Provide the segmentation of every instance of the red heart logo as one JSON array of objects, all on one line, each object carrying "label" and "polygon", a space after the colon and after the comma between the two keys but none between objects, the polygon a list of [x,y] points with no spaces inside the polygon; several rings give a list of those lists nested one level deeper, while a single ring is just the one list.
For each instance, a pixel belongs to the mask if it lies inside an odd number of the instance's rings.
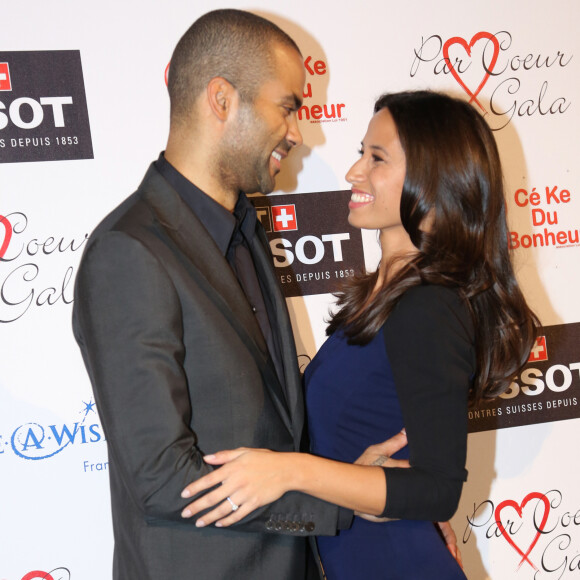
[{"label": "red heart logo", "polygon": [[54,578],[51,573],[49,573],[41,571],[33,571],[28,573],[20,580],[54,580]]},{"label": "red heart logo", "polygon": [[[526,561],[536,570],[538,569],[531,561],[528,557],[539,539],[548,519],[550,508],[550,503],[546,496],[537,492],[532,492],[526,496],[520,504],[512,500],[507,500],[500,503],[496,506],[495,513],[495,520],[498,527],[502,534],[508,542],[522,557],[519,567]],[[513,508],[521,518],[523,509],[531,499],[537,499],[544,504],[544,512],[541,523],[537,527],[537,532],[531,543],[525,553],[514,541],[501,522],[501,512],[504,508],[509,507]]]},{"label": "red heart logo", "polygon": [[6,252],[10,243],[12,235],[12,227],[10,222],[4,216],[0,215],[0,223],[4,226],[5,230],[4,239],[0,247],[0,260],[2,259]]},{"label": "red heart logo", "polygon": [[[488,80],[490,75],[494,68],[498,58],[500,50],[499,42],[493,34],[482,31],[473,36],[469,44],[462,37],[454,37],[449,39],[444,43],[443,50],[443,55],[447,65],[455,79],[463,89],[470,97],[470,102],[475,101],[480,108],[486,113],[485,109],[476,98]],[[475,43],[482,39],[486,39],[492,42],[494,49],[491,61],[484,69],[484,75],[477,89],[473,92],[468,88],[461,78],[458,71],[454,67],[449,57],[449,46],[456,44],[461,45],[469,56],[471,56],[471,50]]]}]

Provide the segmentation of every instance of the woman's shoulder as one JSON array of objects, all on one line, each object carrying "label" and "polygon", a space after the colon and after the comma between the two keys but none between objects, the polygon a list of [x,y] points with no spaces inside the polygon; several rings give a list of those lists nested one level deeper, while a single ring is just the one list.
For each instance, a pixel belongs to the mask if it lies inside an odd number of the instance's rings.
[{"label": "woman's shoulder", "polygon": [[407,290],[388,317],[383,329],[385,345],[394,372],[405,377],[412,375],[420,368],[441,368],[443,373],[450,374],[460,368],[461,376],[472,377],[476,366],[475,339],[475,329],[468,305],[457,289],[436,285],[422,285]]},{"label": "woman's shoulder", "polygon": [[474,331],[468,304],[457,288],[433,284],[423,284],[408,289],[401,297],[387,320],[386,326],[398,326],[399,324],[412,325],[417,328],[424,326],[438,325],[442,328],[449,327],[460,327],[470,337],[474,336]]},{"label": "woman's shoulder", "polygon": [[464,303],[459,291],[456,287],[451,287],[435,284],[422,284],[409,288],[401,297],[400,302],[407,302],[420,304],[429,301],[434,301],[443,303],[460,305]]}]

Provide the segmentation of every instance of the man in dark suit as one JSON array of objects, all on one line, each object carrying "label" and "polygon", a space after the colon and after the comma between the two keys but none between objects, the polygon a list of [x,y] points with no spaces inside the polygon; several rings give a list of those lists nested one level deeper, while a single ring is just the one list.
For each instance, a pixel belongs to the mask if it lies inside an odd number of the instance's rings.
[{"label": "man in dark suit", "polygon": [[195,520],[183,520],[181,510],[191,501],[180,498],[181,489],[210,470],[201,457],[218,450],[244,446],[293,451],[301,448],[304,410],[290,321],[273,269],[268,243],[244,192],[271,192],[283,158],[302,141],[295,114],[301,103],[305,77],[301,54],[292,39],[270,22],[246,12],[222,10],[208,13],[193,24],[176,46],[169,72],[171,123],[166,151],[150,167],[137,191],[104,219],[89,238],[76,280],[73,326],[89,374],[107,439],[115,547],[113,576],[115,580],[248,579],[301,579],[315,572],[306,536],[333,533],[350,522],[351,513],[310,497],[293,492],[229,529],[195,527]]}]

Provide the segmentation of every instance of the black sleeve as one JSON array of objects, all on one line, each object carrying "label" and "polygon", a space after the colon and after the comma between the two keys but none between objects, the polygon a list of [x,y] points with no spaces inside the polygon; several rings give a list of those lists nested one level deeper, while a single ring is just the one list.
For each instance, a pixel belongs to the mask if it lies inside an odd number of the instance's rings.
[{"label": "black sleeve", "polygon": [[456,291],[440,286],[426,286],[414,287],[405,293],[385,323],[383,331],[388,357],[392,368],[409,444],[411,468],[385,468],[387,484],[387,500],[383,516],[394,518],[446,521],[455,513],[467,473],[465,469],[467,441],[467,416],[468,394],[475,368],[474,333],[468,309]]}]

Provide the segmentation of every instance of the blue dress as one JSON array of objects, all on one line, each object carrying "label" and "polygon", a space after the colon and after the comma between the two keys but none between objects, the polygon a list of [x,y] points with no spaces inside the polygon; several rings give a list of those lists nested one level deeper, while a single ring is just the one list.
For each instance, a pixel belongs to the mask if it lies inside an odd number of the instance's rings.
[{"label": "blue dress", "polygon": [[[379,332],[371,342],[363,346],[348,344],[342,333],[338,332],[329,337],[306,370],[306,399],[312,452],[321,456],[350,463],[354,462],[369,445],[381,442],[397,433],[405,426],[391,365],[386,352],[384,332]],[[416,580],[445,579],[465,579],[465,576],[445,545],[431,521],[404,519],[381,523],[374,523],[355,517],[351,528],[331,537],[317,537],[320,555],[328,580],[387,579]],[[409,449],[403,448],[394,458],[409,458]]]}]

